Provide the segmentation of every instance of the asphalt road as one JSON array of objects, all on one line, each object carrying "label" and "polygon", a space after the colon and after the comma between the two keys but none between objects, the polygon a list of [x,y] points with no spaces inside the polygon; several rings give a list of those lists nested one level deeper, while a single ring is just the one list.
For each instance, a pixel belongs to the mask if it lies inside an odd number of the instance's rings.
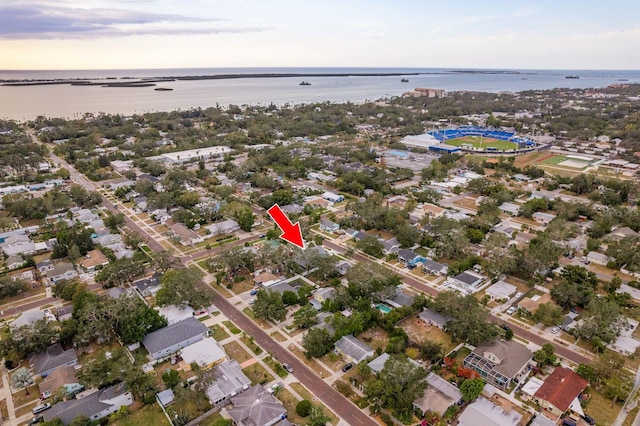
[{"label": "asphalt road", "polygon": [[[488,320],[497,324],[507,324],[513,330],[514,334],[540,346],[546,343],[551,343],[555,348],[557,354],[576,363],[588,363],[591,359],[582,355],[566,347],[544,338],[544,337],[513,324],[506,321],[493,315],[489,314]],[[403,283],[408,285],[422,292],[430,295],[434,297],[438,295],[439,291],[425,284],[419,280],[405,275],[401,275]],[[339,245],[330,241],[324,240],[323,245],[334,250],[339,253],[343,253],[347,250]],[[359,253],[355,253],[352,257],[361,262],[373,262],[369,258]]]}]

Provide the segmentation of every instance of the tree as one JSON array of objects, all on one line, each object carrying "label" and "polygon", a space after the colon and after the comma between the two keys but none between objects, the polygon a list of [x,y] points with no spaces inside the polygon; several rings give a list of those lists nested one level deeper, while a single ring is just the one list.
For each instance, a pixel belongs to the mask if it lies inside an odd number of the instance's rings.
[{"label": "tree", "polygon": [[428,340],[424,340],[419,346],[420,354],[421,358],[427,360],[433,364],[437,362],[443,358],[444,354],[444,348],[442,344],[432,341]]},{"label": "tree", "polygon": [[549,302],[541,304],[531,318],[538,323],[542,323],[546,326],[555,326],[561,323],[564,315],[561,308]]},{"label": "tree", "polygon": [[368,236],[363,239],[357,242],[356,245],[357,248],[365,253],[378,258],[382,257],[384,248],[383,244],[379,241],[377,237],[373,236]]},{"label": "tree", "polygon": [[323,408],[320,404],[312,408],[309,416],[309,420],[307,424],[309,426],[323,426],[332,419],[325,413]]},{"label": "tree", "polygon": [[293,322],[296,327],[304,329],[312,326],[313,325],[317,324],[317,311],[310,305],[308,304],[301,307],[294,314],[294,322]]},{"label": "tree", "polygon": [[255,303],[253,305],[253,310],[256,317],[266,320],[276,322],[284,321],[287,312],[284,304],[282,300],[282,296],[277,292],[262,289],[257,292]]},{"label": "tree", "polygon": [[549,343],[545,343],[540,350],[534,352],[533,359],[537,362],[540,367],[543,367],[547,365],[555,365],[557,361],[557,358],[555,354],[555,347]]},{"label": "tree", "polygon": [[105,267],[96,275],[96,282],[102,284],[103,288],[109,288],[121,286],[129,284],[134,280],[144,274],[144,268],[142,268],[140,264],[131,259],[125,257],[121,259],[118,259]]},{"label": "tree", "polygon": [[511,328],[507,328],[505,331],[504,336],[505,340],[507,340],[508,341],[513,339],[514,333],[512,329]]},{"label": "tree", "polygon": [[588,340],[598,339],[606,344],[611,343],[618,336],[621,329],[627,322],[620,319],[621,314],[619,305],[615,301],[604,298],[594,298],[589,302],[588,316],[576,327],[575,332],[578,337]]},{"label": "tree", "polygon": [[166,272],[161,279],[161,287],[156,296],[156,301],[160,306],[171,305],[190,306],[196,310],[208,307],[212,300],[211,292],[206,291],[201,280],[203,275],[198,269],[193,266],[185,269],[171,269]]},{"label": "tree", "polygon": [[485,341],[497,335],[497,331],[494,325],[487,322],[486,317],[486,313],[476,298],[472,295],[463,296],[457,292],[452,291],[440,292],[433,303],[436,310],[446,316],[453,317],[445,326],[445,329],[456,341],[469,343],[476,346]]},{"label": "tree", "polygon": [[180,376],[178,370],[168,369],[162,374],[162,379],[165,384],[168,388],[174,388],[179,382],[180,384]]},{"label": "tree", "polygon": [[124,225],[125,220],[123,214],[119,213],[115,215],[109,211],[106,216],[104,220],[104,224],[113,232],[117,233],[120,226]]},{"label": "tree", "polygon": [[25,367],[21,367],[13,374],[12,379],[12,384],[14,388],[20,389],[25,388],[25,394],[29,395],[28,387],[34,383],[32,374],[29,369]]},{"label": "tree", "polygon": [[462,395],[465,402],[469,403],[475,400],[481,393],[483,389],[485,384],[483,380],[479,378],[465,380],[460,387],[460,391]]},{"label": "tree", "polygon": [[402,247],[410,247],[416,244],[420,238],[420,232],[417,227],[411,225],[407,223],[403,223],[397,227],[396,232],[396,236],[398,240]]},{"label": "tree", "polygon": [[295,409],[297,414],[302,417],[306,417],[310,415],[311,414],[312,406],[311,402],[305,399],[301,401],[297,404]]},{"label": "tree", "polygon": [[406,357],[399,355],[391,355],[378,375],[366,381],[364,385],[364,394],[376,405],[390,409],[402,414],[411,413],[413,401],[422,395],[427,385],[424,379],[427,375],[426,371],[421,366],[417,366]]},{"label": "tree", "polygon": [[162,250],[154,253],[152,264],[155,271],[163,274],[170,269],[175,268],[178,264],[178,260],[167,250]]},{"label": "tree", "polygon": [[333,339],[327,330],[323,328],[312,328],[304,335],[302,342],[307,357],[321,357],[330,351],[333,345],[334,341]]},{"label": "tree", "polygon": [[250,208],[247,207],[246,209],[238,210],[234,216],[235,219],[240,227],[244,231],[249,232],[254,224],[255,218]]}]

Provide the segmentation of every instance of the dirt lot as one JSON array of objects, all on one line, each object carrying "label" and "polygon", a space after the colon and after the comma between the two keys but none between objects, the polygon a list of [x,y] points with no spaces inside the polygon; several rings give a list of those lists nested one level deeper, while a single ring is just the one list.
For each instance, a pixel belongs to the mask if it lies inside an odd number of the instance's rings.
[{"label": "dirt lot", "polygon": [[367,330],[359,335],[358,338],[366,343],[374,349],[380,348],[384,351],[386,349],[389,339],[387,333],[381,328],[378,327],[373,329]]},{"label": "dirt lot", "polygon": [[472,210],[477,210],[476,199],[472,197],[466,197],[454,202],[454,204]]},{"label": "dirt lot", "polygon": [[236,360],[240,364],[252,358],[253,357],[236,342],[235,341],[227,344],[223,346],[225,351],[231,358]]},{"label": "dirt lot", "polygon": [[423,321],[416,317],[412,317],[403,321],[399,324],[405,331],[411,340],[419,344],[420,343],[425,340],[430,340],[442,344],[446,353],[452,350],[455,346],[448,335],[443,331],[434,326],[426,325]]}]

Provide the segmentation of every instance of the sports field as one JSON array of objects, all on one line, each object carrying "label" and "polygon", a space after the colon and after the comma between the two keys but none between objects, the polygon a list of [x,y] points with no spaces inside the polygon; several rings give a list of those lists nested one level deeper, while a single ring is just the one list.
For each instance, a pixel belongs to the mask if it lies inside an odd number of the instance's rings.
[{"label": "sports field", "polygon": [[570,168],[575,169],[584,169],[590,165],[590,161],[585,161],[581,159],[570,156],[560,155],[553,155],[541,161],[541,164],[551,165]]},{"label": "sports field", "polygon": [[448,145],[457,146],[469,145],[475,148],[481,149],[494,148],[501,151],[517,149],[518,145],[515,143],[507,141],[491,138],[476,136],[466,136],[458,138],[447,140],[444,143]]}]

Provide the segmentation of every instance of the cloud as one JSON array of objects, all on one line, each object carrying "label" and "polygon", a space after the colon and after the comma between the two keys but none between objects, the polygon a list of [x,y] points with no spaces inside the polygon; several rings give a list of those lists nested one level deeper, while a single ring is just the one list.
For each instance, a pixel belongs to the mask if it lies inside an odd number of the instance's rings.
[{"label": "cloud", "polygon": [[234,24],[220,19],[195,17],[176,14],[170,14],[104,7],[84,8],[65,6],[63,1],[57,4],[42,2],[37,4],[25,4],[0,5],[0,39],[78,39],[146,34],[161,35],[173,35],[258,32],[273,29],[267,26]]}]

